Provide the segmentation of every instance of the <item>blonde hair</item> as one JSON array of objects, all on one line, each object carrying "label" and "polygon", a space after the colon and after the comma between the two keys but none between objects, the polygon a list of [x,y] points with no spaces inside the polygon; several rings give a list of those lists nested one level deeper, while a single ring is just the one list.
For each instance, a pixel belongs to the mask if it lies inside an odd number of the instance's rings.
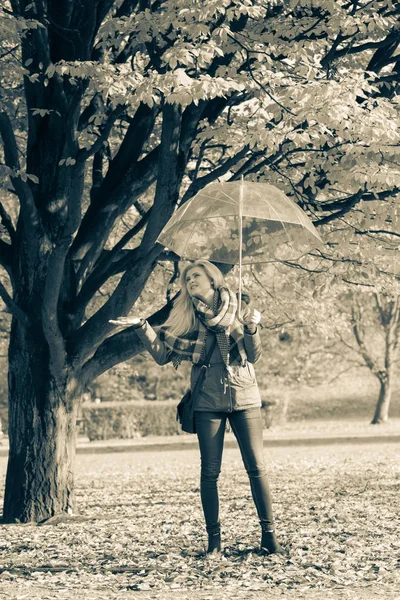
[{"label": "blonde hair", "polygon": [[195,267],[199,267],[203,269],[213,284],[214,289],[218,289],[224,285],[224,277],[220,270],[213,264],[206,260],[197,260],[187,265],[181,272],[180,279],[181,292],[175,301],[169,317],[164,326],[169,328],[170,333],[176,336],[182,336],[196,329],[197,321],[192,300],[188,292],[186,282],[187,272]]}]

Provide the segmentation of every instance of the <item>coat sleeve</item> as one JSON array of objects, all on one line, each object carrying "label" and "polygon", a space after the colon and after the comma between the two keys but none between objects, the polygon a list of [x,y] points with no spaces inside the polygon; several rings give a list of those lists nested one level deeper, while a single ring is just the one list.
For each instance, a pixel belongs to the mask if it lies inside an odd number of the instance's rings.
[{"label": "coat sleeve", "polygon": [[162,342],[157,334],[148,322],[146,320],[141,327],[136,328],[135,334],[136,333],[142,342],[145,348],[150,354],[157,364],[164,365],[171,361],[172,352],[167,347],[164,342]]},{"label": "coat sleeve", "polygon": [[248,361],[251,363],[256,363],[260,358],[262,354],[262,348],[260,336],[257,327],[252,334],[250,329],[244,328],[244,344],[247,356]]}]

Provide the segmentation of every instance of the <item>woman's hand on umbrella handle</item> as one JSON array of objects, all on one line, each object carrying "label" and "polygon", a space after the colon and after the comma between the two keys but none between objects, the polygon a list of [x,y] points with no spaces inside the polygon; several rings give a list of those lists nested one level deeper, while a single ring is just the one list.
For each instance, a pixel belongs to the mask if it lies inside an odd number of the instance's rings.
[{"label": "woman's hand on umbrella handle", "polygon": [[117,319],[113,320],[109,320],[109,322],[116,325],[120,325],[126,327],[139,325],[142,321],[142,319],[137,317],[120,317]]},{"label": "woman's hand on umbrella handle", "polygon": [[256,325],[260,322],[261,318],[261,313],[255,309],[249,309],[247,316],[246,314],[246,319],[244,322],[245,325]]}]

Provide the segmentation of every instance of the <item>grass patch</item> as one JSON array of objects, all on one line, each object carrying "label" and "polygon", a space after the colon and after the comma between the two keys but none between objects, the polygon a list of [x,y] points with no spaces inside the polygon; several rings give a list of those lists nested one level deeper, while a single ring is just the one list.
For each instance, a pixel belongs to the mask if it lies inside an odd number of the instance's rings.
[{"label": "grass patch", "polygon": [[[379,393],[379,386],[375,378],[363,377],[352,378],[348,377],[328,385],[311,386],[263,388],[259,381],[263,399],[271,406],[273,423],[281,422],[282,413],[286,411],[287,421],[322,420],[344,420],[348,419],[371,420],[373,416]],[[389,416],[395,418],[400,418],[400,382],[396,381],[393,387]]]}]

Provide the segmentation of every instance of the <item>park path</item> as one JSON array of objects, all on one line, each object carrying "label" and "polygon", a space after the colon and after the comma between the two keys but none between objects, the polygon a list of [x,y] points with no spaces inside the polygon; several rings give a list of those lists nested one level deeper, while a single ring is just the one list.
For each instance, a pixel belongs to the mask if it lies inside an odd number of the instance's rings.
[{"label": "park path", "polygon": [[[360,420],[328,421],[329,420],[320,421],[290,422],[283,426],[264,430],[264,447],[317,446],[344,444],[380,444],[388,442],[400,443],[400,418],[394,418],[384,425],[374,426]],[[141,438],[100,440],[90,442],[86,436],[78,438],[76,449],[78,454],[99,454],[119,452],[143,452],[193,449],[198,447],[196,436],[186,434],[173,436],[150,436]],[[237,443],[232,433],[226,433],[225,447],[229,448],[236,447]],[[6,436],[0,442],[0,456],[8,456],[8,440]]]},{"label": "park path", "polygon": [[[331,421],[327,420],[316,421],[290,422],[282,426],[277,426],[264,430],[264,447],[271,447],[310,446],[344,444],[354,444],[400,442],[400,418],[394,418],[384,425],[372,426],[368,421],[356,420]],[[181,450],[197,449],[198,445],[196,436],[188,434],[172,436],[150,436],[142,438],[123,440],[119,439],[94,441],[90,442],[85,438],[79,438],[77,446],[77,454],[88,454],[114,452],[129,452]],[[233,448],[237,446],[233,433],[227,432],[225,439],[225,448]]]}]

